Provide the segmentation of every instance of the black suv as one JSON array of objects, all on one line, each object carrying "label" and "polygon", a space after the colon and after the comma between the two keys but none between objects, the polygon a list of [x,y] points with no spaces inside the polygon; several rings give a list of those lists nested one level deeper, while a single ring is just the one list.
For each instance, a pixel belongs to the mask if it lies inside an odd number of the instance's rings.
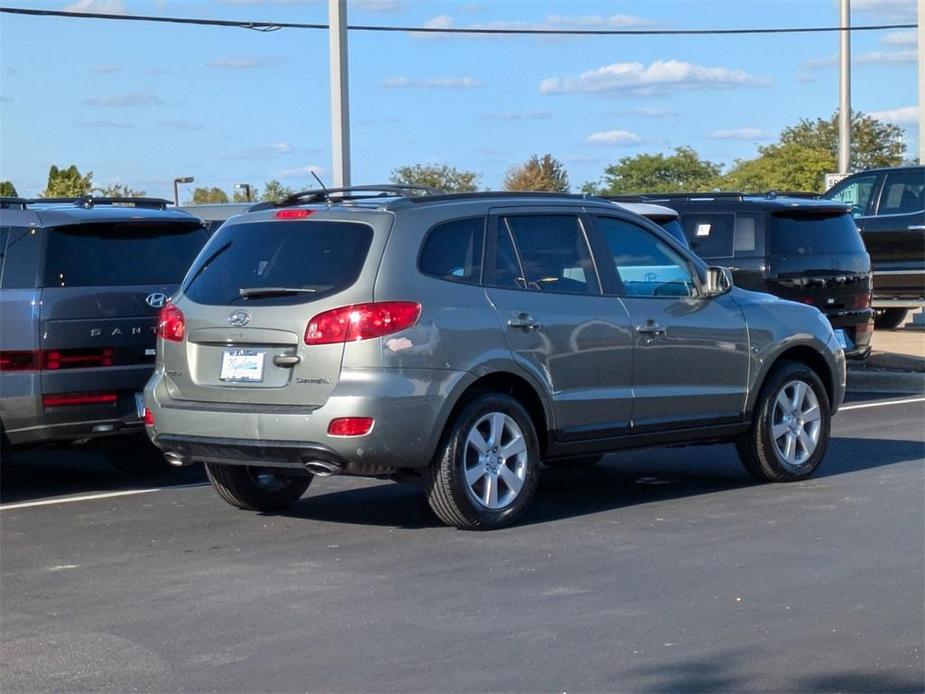
[{"label": "black suv", "polygon": [[184,212],[166,209],[166,201],[151,199],[87,198],[65,200],[0,198],[0,428],[5,452],[26,445],[53,442],[81,441],[144,430],[140,394],[154,366],[156,318],[209,236],[201,221]]},{"label": "black suv", "polygon": [[877,310],[876,324],[878,328],[895,328],[903,323],[909,309],[925,306],[925,165],[871,170],[857,173],[845,179],[825,193],[825,197],[850,205],[851,210],[872,260],[874,274],[873,287],[873,307]]},{"label": "black suv", "polygon": [[654,202],[679,211],[681,224],[694,252],[712,264],[731,268],[737,286],[816,306],[828,317],[849,358],[862,359],[869,355],[874,313],[871,307],[871,261],[847,205],[833,201],[773,194],[761,195],[710,192],[643,196],[616,196],[614,200]]}]

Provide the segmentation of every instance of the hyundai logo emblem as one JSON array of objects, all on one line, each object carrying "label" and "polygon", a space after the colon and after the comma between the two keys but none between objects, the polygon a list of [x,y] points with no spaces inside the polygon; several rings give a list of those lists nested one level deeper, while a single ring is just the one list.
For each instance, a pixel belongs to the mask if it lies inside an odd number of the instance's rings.
[{"label": "hyundai logo emblem", "polygon": [[251,318],[250,314],[244,311],[237,311],[229,315],[228,320],[230,325],[238,327],[245,326],[249,322]]},{"label": "hyundai logo emblem", "polygon": [[164,293],[154,292],[146,296],[145,301],[150,307],[158,309],[163,307],[168,302],[168,297]]}]

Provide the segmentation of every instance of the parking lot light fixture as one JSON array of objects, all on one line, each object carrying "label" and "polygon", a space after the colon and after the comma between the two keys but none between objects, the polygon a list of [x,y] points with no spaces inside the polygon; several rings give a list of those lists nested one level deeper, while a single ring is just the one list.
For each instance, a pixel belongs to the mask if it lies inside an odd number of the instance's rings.
[{"label": "parking lot light fixture", "polygon": [[238,183],[234,185],[236,190],[244,190],[246,199],[247,202],[251,202],[252,198],[251,197],[251,185],[247,183]]},{"label": "parking lot light fixture", "polygon": [[185,177],[179,177],[175,178],[173,182],[174,190],[174,198],[175,206],[179,206],[179,197],[178,188],[179,184],[186,184],[194,182],[194,177],[190,176]]}]

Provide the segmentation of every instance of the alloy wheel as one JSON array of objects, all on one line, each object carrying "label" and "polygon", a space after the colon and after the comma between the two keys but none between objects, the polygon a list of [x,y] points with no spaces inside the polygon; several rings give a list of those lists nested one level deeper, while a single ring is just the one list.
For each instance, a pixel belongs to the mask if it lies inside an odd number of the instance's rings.
[{"label": "alloy wheel", "polygon": [[522,430],[513,418],[503,412],[492,412],[481,416],[471,428],[466,438],[464,457],[464,471],[467,491],[474,501],[483,507],[492,510],[498,510],[507,507],[516,499],[524,485],[529,463],[527,443]]}]

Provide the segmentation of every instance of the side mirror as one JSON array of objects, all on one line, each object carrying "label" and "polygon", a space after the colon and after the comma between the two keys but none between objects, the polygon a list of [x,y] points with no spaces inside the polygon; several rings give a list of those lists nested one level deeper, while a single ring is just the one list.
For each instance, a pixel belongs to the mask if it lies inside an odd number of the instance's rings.
[{"label": "side mirror", "polygon": [[726,293],[730,291],[734,285],[732,273],[728,268],[719,266],[711,266],[707,268],[707,279],[704,289],[706,297],[715,297]]}]

